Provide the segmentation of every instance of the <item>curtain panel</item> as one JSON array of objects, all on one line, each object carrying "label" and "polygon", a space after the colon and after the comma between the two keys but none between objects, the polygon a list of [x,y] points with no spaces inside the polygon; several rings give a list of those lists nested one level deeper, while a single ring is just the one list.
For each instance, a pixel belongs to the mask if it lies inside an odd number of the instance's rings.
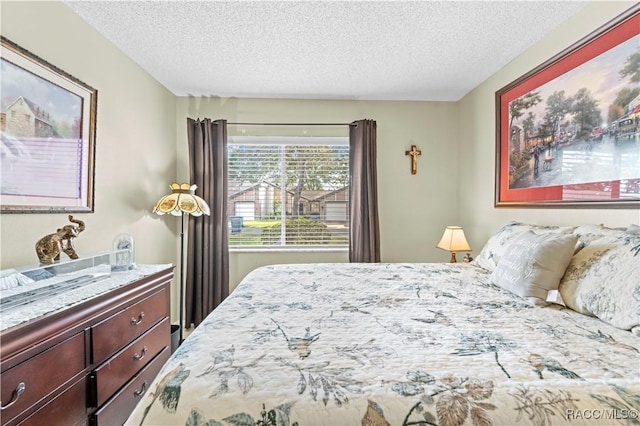
[{"label": "curtain panel", "polygon": [[206,316],[229,295],[229,260],[227,216],[227,120],[212,121],[211,119],[195,120],[187,118],[190,176],[190,182],[198,187],[196,191],[210,206],[211,216],[189,217],[185,309],[186,316],[185,323],[187,328],[199,325]]},{"label": "curtain panel", "polygon": [[349,191],[350,231],[349,262],[364,262],[369,263],[380,262],[380,246],[379,223],[377,193],[377,151],[376,147],[377,135],[377,128],[375,120],[364,120],[355,121],[350,127],[349,137],[350,145],[350,171],[351,175]]}]

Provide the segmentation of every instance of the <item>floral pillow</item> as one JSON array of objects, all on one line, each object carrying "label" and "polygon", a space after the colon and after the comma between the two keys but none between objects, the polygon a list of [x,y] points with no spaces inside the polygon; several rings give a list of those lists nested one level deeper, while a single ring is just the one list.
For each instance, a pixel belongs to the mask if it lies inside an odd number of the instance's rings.
[{"label": "floral pillow", "polygon": [[531,231],[537,234],[554,233],[570,234],[576,227],[543,226],[512,221],[502,227],[493,235],[489,239],[473,262],[477,265],[492,272],[496,267],[500,259],[505,253],[509,244],[516,238],[526,232]]},{"label": "floral pillow", "polygon": [[521,297],[538,306],[545,306],[549,290],[558,290],[558,285],[573,254],[578,237],[572,234],[558,234],[554,233],[536,234],[530,231],[525,231],[513,240],[506,252],[490,276],[490,282]]},{"label": "floral pillow", "polygon": [[[595,316],[586,307],[578,290],[578,286],[584,277],[589,275],[591,267],[596,265],[602,254],[616,244],[615,241],[624,234],[624,228],[614,229],[605,227],[602,225],[591,224],[577,227],[573,233],[579,237],[580,250],[573,256],[561,281],[559,289],[561,297],[566,306],[578,312],[588,315]],[[603,246],[604,241],[599,241],[607,238],[611,239],[609,246]]]},{"label": "floral pillow", "polygon": [[629,330],[640,325],[640,235],[596,225],[585,225],[577,228],[574,232],[584,244],[583,249],[573,256],[560,283],[559,290],[565,304],[572,309],[587,315],[592,315],[618,328]]}]

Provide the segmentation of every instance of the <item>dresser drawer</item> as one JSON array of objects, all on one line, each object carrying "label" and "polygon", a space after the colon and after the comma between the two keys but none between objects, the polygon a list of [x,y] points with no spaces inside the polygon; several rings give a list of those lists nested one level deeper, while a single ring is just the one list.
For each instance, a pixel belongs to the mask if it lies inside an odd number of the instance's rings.
[{"label": "dresser drawer", "polygon": [[117,313],[91,328],[92,336],[92,362],[98,364],[134,340],[162,319],[168,316],[168,292],[165,288]]},{"label": "dresser drawer", "polygon": [[137,375],[103,407],[96,412],[90,419],[90,425],[95,426],[112,425],[122,425],[127,419],[144,394],[149,391],[149,387],[170,355],[170,347],[167,346]]},{"label": "dresser drawer", "polygon": [[1,391],[2,407],[7,407],[2,410],[2,423],[6,423],[36,403],[80,372],[85,368],[85,342],[83,333],[79,333],[74,336],[31,358],[3,372],[1,380]]},{"label": "dresser drawer", "polygon": [[87,412],[85,398],[87,385],[86,376],[85,376],[56,398],[19,424],[21,426],[37,426],[48,425],[52,426],[56,425],[65,426],[86,426],[87,422]]},{"label": "dresser drawer", "polygon": [[146,365],[166,346],[170,345],[170,325],[167,317],[150,330],[141,336],[117,354],[108,360],[93,372],[91,381],[93,400],[93,408],[101,405],[133,377],[141,369]]}]

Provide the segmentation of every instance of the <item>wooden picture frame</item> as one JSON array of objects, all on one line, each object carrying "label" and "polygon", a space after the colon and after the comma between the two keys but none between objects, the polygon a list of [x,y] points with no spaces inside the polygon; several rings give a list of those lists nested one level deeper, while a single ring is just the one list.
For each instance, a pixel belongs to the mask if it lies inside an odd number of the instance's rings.
[{"label": "wooden picture frame", "polygon": [[636,208],[640,206],[640,5],[637,4],[613,20],[531,71],[496,92],[496,164],[495,207]]},{"label": "wooden picture frame", "polygon": [[68,213],[72,212],[89,213],[94,211],[94,178],[96,127],[97,90],[14,43],[2,36],[0,52],[1,77],[0,140],[0,212],[5,213]]}]

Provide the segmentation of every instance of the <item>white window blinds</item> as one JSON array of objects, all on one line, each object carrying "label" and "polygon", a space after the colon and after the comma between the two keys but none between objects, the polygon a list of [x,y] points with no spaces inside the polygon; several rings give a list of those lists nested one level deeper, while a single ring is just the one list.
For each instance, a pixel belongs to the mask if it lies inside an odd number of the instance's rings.
[{"label": "white window blinds", "polygon": [[231,137],[228,146],[228,187],[229,247],[260,246],[272,247],[291,246],[348,246],[349,147],[347,138],[236,137]]}]

